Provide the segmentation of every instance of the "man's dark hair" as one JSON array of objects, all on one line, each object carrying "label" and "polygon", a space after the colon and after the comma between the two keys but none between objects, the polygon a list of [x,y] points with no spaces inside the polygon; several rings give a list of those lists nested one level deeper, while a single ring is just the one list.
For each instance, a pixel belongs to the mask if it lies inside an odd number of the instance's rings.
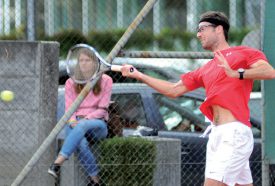
[{"label": "man's dark hair", "polygon": [[201,15],[199,23],[202,22],[207,22],[212,23],[212,24],[217,26],[220,25],[223,27],[224,33],[224,35],[227,42],[228,40],[228,34],[230,26],[227,16],[222,12],[214,11],[209,11]]}]

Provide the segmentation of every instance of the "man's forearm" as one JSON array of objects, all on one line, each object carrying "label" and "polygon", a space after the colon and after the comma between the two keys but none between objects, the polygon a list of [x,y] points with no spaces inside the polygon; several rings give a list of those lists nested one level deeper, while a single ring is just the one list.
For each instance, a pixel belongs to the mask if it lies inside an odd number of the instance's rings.
[{"label": "man's forearm", "polygon": [[262,80],[271,79],[275,78],[275,70],[268,64],[264,65],[261,65],[254,68],[246,69],[244,75],[244,79],[253,79]]},{"label": "man's forearm", "polygon": [[139,78],[138,79],[146,84],[159,92],[164,95],[170,97],[174,98],[179,96],[188,91],[188,89],[180,82],[174,83],[159,79],[154,78],[149,76],[145,74],[140,74]]}]

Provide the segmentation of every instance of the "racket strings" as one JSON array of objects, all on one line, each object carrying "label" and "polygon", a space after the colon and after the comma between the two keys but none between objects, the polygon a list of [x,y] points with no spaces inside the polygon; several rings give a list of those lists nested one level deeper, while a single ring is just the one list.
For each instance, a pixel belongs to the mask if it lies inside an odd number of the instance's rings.
[{"label": "racket strings", "polygon": [[82,84],[84,84],[91,80],[95,77],[98,72],[100,67],[100,63],[98,58],[95,54],[94,52],[87,48],[83,47],[78,47],[71,51],[68,62],[72,63],[68,66],[70,66],[70,75],[73,80],[77,83]]}]

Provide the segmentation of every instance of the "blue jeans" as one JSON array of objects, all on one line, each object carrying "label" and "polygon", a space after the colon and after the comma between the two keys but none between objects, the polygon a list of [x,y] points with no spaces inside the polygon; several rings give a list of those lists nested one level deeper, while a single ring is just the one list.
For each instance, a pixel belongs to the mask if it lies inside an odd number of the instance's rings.
[{"label": "blue jeans", "polygon": [[83,119],[85,120],[80,120],[79,122],[74,128],[68,127],[67,132],[67,136],[65,140],[61,150],[59,154],[68,159],[73,152],[77,151],[78,153],[78,158],[81,164],[85,169],[89,176],[96,176],[98,173],[98,168],[97,164],[96,159],[89,146],[89,143],[85,137],[85,134],[89,135],[94,141],[106,138],[107,134],[107,126],[104,120],[96,119],[87,120]]}]

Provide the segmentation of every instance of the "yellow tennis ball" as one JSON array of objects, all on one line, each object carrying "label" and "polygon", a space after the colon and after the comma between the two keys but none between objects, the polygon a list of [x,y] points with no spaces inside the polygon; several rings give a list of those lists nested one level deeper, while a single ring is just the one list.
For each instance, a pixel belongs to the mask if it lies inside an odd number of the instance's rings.
[{"label": "yellow tennis ball", "polygon": [[14,98],[14,93],[12,91],[8,90],[5,90],[1,92],[0,96],[2,101],[9,102],[13,100]]}]

